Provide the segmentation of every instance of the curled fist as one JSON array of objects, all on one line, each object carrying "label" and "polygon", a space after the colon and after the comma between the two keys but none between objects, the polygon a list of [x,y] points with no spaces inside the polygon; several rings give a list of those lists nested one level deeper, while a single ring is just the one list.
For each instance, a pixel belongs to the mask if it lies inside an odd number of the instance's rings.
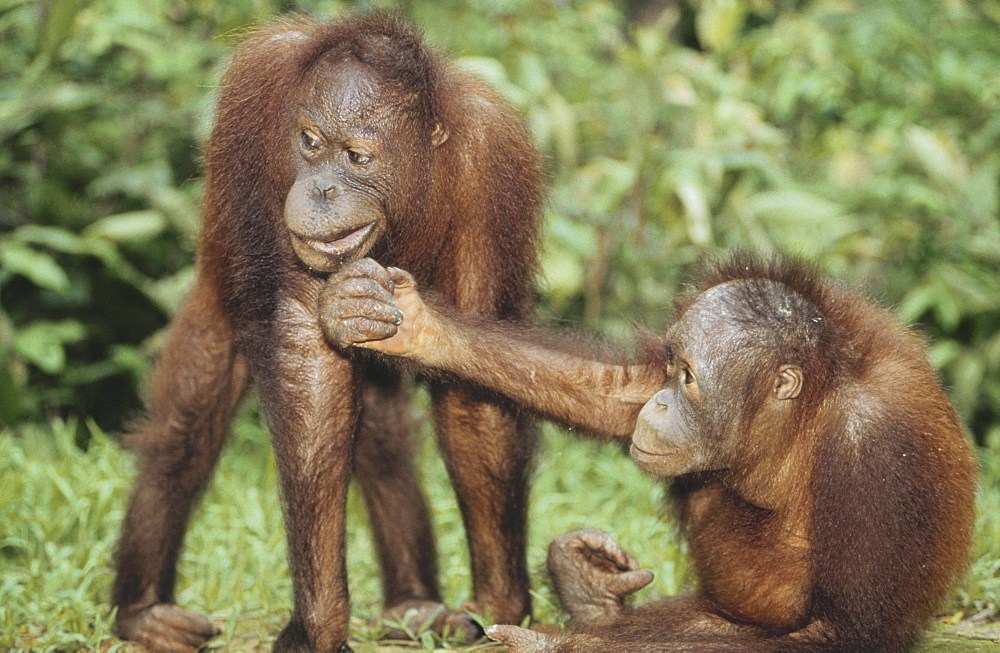
[{"label": "curled fist", "polygon": [[562,603],[576,622],[589,625],[605,625],[617,620],[625,609],[625,597],[648,585],[653,579],[653,573],[649,570],[640,569],[636,560],[619,546],[610,535],[598,530],[582,530],[558,537],[550,544],[547,562],[549,570]]},{"label": "curled fist", "polygon": [[428,321],[428,312],[416,289],[416,282],[410,274],[398,268],[385,268],[370,258],[363,258],[348,264],[328,279],[319,296],[319,317],[321,327],[328,342],[334,347],[343,348],[358,346],[394,355],[416,354],[422,343],[422,337]]}]

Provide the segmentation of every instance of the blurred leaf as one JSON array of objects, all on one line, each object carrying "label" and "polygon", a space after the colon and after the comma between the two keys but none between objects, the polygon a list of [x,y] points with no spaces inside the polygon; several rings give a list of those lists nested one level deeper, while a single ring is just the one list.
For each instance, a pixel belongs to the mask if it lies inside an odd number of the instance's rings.
[{"label": "blurred leaf", "polygon": [[72,31],[74,22],[78,13],[77,0],[52,0],[47,3],[47,8],[41,53],[50,60],[55,58],[59,48]]},{"label": "blurred leaf", "polygon": [[721,52],[727,52],[733,48],[738,34],[743,26],[747,12],[745,0],[701,0],[696,19],[696,25],[699,41],[709,49]]},{"label": "blurred leaf", "polygon": [[172,174],[166,160],[158,159],[136,166],[123,166],[107,171],[91,183],[88,188],[88,194],[94,197],[103,197],[112,196],[117,193],[124,193],[131,197],[144,198],[148,197],[152,189],[168,186],[172,183]]},{"label": "blurred leaf", "polygon": [[910,126],[905,133],[907,143],[911,151],[919,162],[931,177],[951,187],[956,188],[962,185],[967,175],[967,168],[955,152],[940,137],[929,130],[916,126]]},{"label": "blurred leaf", "polygon": [[495,88],[516,106],[523,106],[528,103],[529,94],[510,80],[507,70],[501,62],[493,58],[469,56],[458,58],[456,63],[462,68],[481,78]]},{"label": "blurred leaf", "polygon": [[20,416],[21,411],[20,402],[20,384],[16,381],[12,372],[12,362],[10,358],[10,352],[5,342],[0,341],[0,426],[14,424]]},{"label": "blurred leaf", "polygon": [[580,194],[586,204],[585,209],[589,215],[595,216],[600,221],[606,221],[612,211],[620,205],[635,183],[637,176],[637,170],[632,162],[600,157],[578,171],[576,180]]},{"label": "blurred leaf", "polygon": [[145,293],[168,315],[174,315],[179,309],[194,283],[195,275],[195,267],[192,265],[184,268],[174,275],[152,281],[142,286]]},{"label": "blurred leaf", "polygon": [[[549,187],[540,313],[608,332],[628,333],[632,321],[661,325],[690,265],[707,249],[738,246],[806,254],[831,274],[873,291],[930,336],[933,359],[957,394],[970,387],[960,359],[981,360],[982,382],[958,400],[977,435],[1000,418],[1000,363],[990,353],[1000,302],[1000,154],[1000,116],[1000,41],[996,37],[996,1],[778,2],[774,0],[697,0],[643,4],[659,9],[636,16],[628,3],[600,0],[574,3],[528,0],[484,7],[468,0],[402,4],[398,7],[462,66],[498,89],[523,115],[543,155]],[[10,332],[7,356],[23,419],[75,410],[87,388],[72,379],[133,379],[115,347],[154,347],[166,315],[173,314],[189,287],[203,180],[200,159],[211,123],[214,89],[240,29],[290,5],[274,1],[168,2],[147,6],[122,0],[55,1],[0,11],[0,279]],[[60,375],[45,377],[12,347],[13,336],[37,322],[78,321],[87,333]],[[357,3],[303,0],[296,10],[336,16]]]},{"label": "blurred leaf", "polygon": [[748,199],[742,208],[749,219],[760,221],[785,252],[800,252],[812,258],[836,246],[839,240],[859,229],[855,218],[845,213],[841,205],[809,192],[789,189],[761,192]]},{"label": "blurred leaf", "polygon": [[974,169],[966,185],[964,196],[969,205],[971,215],[992,226],[992,243],[996,250],[996,255],[1000,260],[1000,231],[997,217],[1000,213],[1000,186],[997,182],[1000,177],[1000,157],[995,156]]},{"label": "blurred leaf", "polygon": [[0,270],[13,274],[19,274],[31,280],[36,286],[59,292],[67,290],[70,282],[65,272],[51,256],[16,242],[6,242],[0,250]]},{"label": "blurred leaf", "polygon": [[[927,284],[921,284],[909,290],[896,310],[901,319],[907,322],[914,322],[920,318],[929,307],[933,306],[936,300],[936,293],[934,289]],[[939,348],[945,346],[938,344]]]},{"label": "blurred leaf", "polygon": [[947,365],[961,354],[961,347],[953,341],[944,340],[930,343],[928,349],[928,358],[934,366],[940,368]]},{"label": "blurred leaf", "polygon": [[966,354],[957,358],[951,365],[951,397],[957,409],[961,412],[968,413],[975,405],[986,371],[984,363],[978,356]]},{"label": "blurred leaf", "polygon": [[583,291],[586,276],[585,263],[593,255],[596,248],[596,235],[591,225],[572,222],[564,220],[550,220],[551,228],[547,230],[540,256],[543,270],[542,280],[546,294],[556,302],[562,302]]},{"label": "blurred leaf", "polygon": [[692,242],[700,247],[709,247],[712,243],[712,233],[710,219],[710,212],[704,188],[695,180],[687,177],[677,182],[676,187],[677,193],[684,207],[688,234]]},{"label": "blurred leaf", "polygon": [[5,138],[12,134],[18,133],[32,125],[48,112],[65,112],[81,110],[98,101],[99,95],[93,90],[69,81],[50,81],[38,87],[36,80],[26,80],[26,84],[18,87],[16,92],[9,97],[4,97],[4,93],[0,92],[0,137]]},{"label": "blurred leaf", "polygon": [[567,167],[574,166],[577,162],[577,155],[578,149],[577,145],[576,126],[577,119],[571,106],[559,93],[551,92],[546,94],[546,109],[551,118],[550,129],[554,138],[560,164]]},{"label": "blurred leaf", "polygon": [[167,226],[166,220],[161,212],[153,210],[131,212],[108,216],[97,221],[83,231],[83,235],[88,238],[105,239],[117,242],[144,241],[154,237],[162,232]]},{"label": "blurred leaf", "polygon": [[64,345],[81,340],[86,336],[86,330],[80,322],[68,320],[57,322],[37,321],[20,330],[16,335],[14,345],[16,351],[27,360],[48,374],[57,374],[64,370],[66,361]]},{"label": "blurred leaf", "polygon": [[548,94],[552,86],[550,74],[545,63],[537,53],[526,52],[519,57],[520,68],[518,78],[525,90],[535,96],[543,97]]},{"label": "blurred leaf", "polygon": [[165,185],[155,189],[150,196],[155,207],[163,211],[171,226],[189,238],[191,242],[195,241],[199,227],[199,206],[190,199],[188,195],[174,187]]},{"label": "blurred leaf", "polygon": [[13,238],[22,243],[31,243],[64,253],[78,254],[84,252],[86,247],[83,241],[77,234],[62,228],[36,225],[26,225],[13,232]]}]

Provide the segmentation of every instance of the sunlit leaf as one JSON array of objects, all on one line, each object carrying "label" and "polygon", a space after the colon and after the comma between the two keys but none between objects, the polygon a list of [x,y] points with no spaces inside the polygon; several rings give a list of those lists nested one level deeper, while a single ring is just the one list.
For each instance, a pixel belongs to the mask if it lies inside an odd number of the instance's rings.
[{"label": "sunlit leaf", "polygon": [[710,49],[725,52],[733,47],[746,18],[747,9],[745,0],[702,0],[696,16],[696,27],[699,41]]},{"label": "sunlit leaf", "polygon": [[788,189],[762,192],[748,199],[742,209],[746,214],[760,222],[785,251],[802,253],[808,256],[816,257],[834,247],[843,238],[859,229],[856,219],[845,212],[842,206],[821,196],[801,190]]},{"label": "sunlit leaf", "polygon": [[161,212],[153,210],[145,210],[118,214],[105,217],[94,223],[84,230],[84,236],[95,239],[105,239],[117,242],[128,242],[146,240],[154,237],[162,232],[166,228],[167,224],[165,217]]},{"label": "sunlit leaf", "polygon": [[957,188],[962,185],[968,173],[967,167],[965,163],[940,136],[929,130],[918,126],[911,126],[905,132],[906,140],[912,153],[929,175],[939,181]]},{"label": "sunlit leaf", "polygon": [[577,161],[577,154],[576,117],[571,106],[560,94],[553,92],[546,94],[546,106],[552,119],[551,128],[559,156],[559,163],[565,166],[574,166]]},{"label": "sunlit leaf", "polygon": [[951,383],[950,395],[958,410],[967,413],[975,406],[978,393],[986,371],[983,361],[976,355],[965,354],[956,359],[949,367]]},{"label": "sunlit leaf", "polygon": [[709,208],[703,186],[697,183],[694,179],[684,178],[677,182],[676,191],[685,210],[685,219],[689,236],[692,242],[701,247],[709,247],[712,243],[712,234]]}]

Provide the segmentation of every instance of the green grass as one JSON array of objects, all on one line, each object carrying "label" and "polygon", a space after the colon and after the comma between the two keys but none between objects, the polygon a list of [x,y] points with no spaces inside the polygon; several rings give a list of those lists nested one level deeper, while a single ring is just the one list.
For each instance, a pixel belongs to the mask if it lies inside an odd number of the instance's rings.
[{"label": "green grass", "polygon": [[[110,617],[106,603],[112,576],[112,552],[132,479],[131,459],[112,439],[90,424],[57,423],[0,434],[0,649],[60,650],[114,648],[118,643],[110,634]],[[178,602],[187,608],[210,613],[226,630],[221,640],[234,650],[268,645],[290,612],[290,589],[273,460],[267,441],[249,410],[239,418],[215,479],[191,525],[180,567]],[[656,582],[639,594],[639,601],[684,590],[688,580],[683,548],[661,511],[662,487],[638,471],[618,448],[578,439],[547,426],[537,461],[532,507],[529,560],[533,572],[536,616],[551,623],[563,620],[541,572],[548,541],[556,535],[585,526],[611,531],[642,563],[656,572]],[[947,610],[958,617],[997,602],[1000,591],[1000,461],[994,456],[985,460],[980,525],[972,573],[951,600]],[[425,480],[439,535],[442,587],[447,601],[454,606],[469,598],[469,577],[464,538],[454,498],[442,466],[429,440],[424,451]],[[352,489],[350,498],[349,559],[353,638],[365,642],[379,634],[375,622],[380,610],[378,574],[360,495]],[[81,431],[92,439],[86,452],[76,446]],[[443,644],[425,636],[425,649]]]}]

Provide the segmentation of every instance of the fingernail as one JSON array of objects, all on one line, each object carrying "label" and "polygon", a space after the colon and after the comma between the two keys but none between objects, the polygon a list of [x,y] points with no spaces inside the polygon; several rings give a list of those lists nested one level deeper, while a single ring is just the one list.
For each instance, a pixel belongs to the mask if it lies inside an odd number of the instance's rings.
[{"label": "fingernail", "polygon": [[394,319],[394,321],[397,326],[401,324],[402,324],[403,320],[404,320],[404,316],[402,312],[397,310]]}]

